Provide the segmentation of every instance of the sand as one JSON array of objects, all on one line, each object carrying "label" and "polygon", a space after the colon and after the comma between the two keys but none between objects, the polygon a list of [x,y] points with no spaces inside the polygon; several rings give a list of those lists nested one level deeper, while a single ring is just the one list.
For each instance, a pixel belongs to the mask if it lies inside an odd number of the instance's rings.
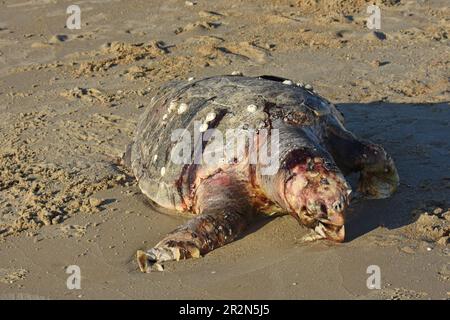
[{"label": "sand", "polygon": [[[269,299],[448,299],[450,295],[449,231],[450,219],[450,128],[449,43],[450,11],[446,1],[378,1],[382,17],[381,30],[374,32],[365,26],[367,0],[335,1],[200,1],[78,1],[81,11],[81,30],[65,29],[67,1],[7,0],[0,4],[0,241],[0,299],[168,299],[181,298],[204,299],[254,298]],[[249,75],[274,74],[312,85],[317,92],[337,104],[346,117],[347,127],[358,135],[383,145],[394,157],[401,179],[399,191],[389,200],[354,200],[348,213],[347,242],[338,245],[325,242],[303,244],[299,240],[308,232],[289,217],[264,218],[238,240],[199,259],[167,264],[163,273],[140,274],[134,259],[136,250],[151,246],[186,219],[165,214],[151,205],[140,192],[128,170],[120,165],[118,159],[131,139],[137,120],[160,85],[169,80],[232,73],[234,70]],[[81,290],[69,290],[66,285],[68,265],[79,265],[81,272]],[[375,264],[381,269],[381,289],[367,288],[367,267]]]}]

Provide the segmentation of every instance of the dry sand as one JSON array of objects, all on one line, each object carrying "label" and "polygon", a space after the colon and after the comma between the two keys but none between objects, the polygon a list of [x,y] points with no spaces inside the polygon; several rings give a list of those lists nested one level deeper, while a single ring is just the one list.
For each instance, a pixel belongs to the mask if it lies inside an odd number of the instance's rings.
[{"label": "dry sand", "polygon": [[[378,0],[382,18],[381,33],[374,33],[365,26],[367,0],[196,1],[191,6],[180,0],[80,1],[82,24],[80,31],[65,29],[66,9],[72,1],[32,0],[4,0],[0,5],[0,298],[17,299],[40,298],[134,298],[153,299],[176,298],[256,298],[445,299],[450,297],[450,247],[448,241],[450,213],[450,129],[449,42],[450,12],[447,1]],[[161,83],[173,79],[232,73],[236,69],[248,75],[273,74],[312,84],[320,94],[338,104],[346,117],[348,127],[360,136],[382,144],[394,156],[402,182],[399,191],[390,199],[374,201],[354,201],[348,214],[347,243],[338,245],[321,242],[305,245],[298,240],[307,233],[289,217],[262,220],[242,238],[199,259],[167,264],[164,273],[140,274],[134,259],[135,250],[153,245],[165,234],[184,221],[182,217],[165,215],[152,208],[141,194],[126,169],[119,166],[117,160],[132,136],[138,118]],[[82,275],[81,290],[67,290],[65,268],[70,265],[80,265]],[[381,270],[381,290],[369,290],[366,285],[368,265],[378,265]]]}]

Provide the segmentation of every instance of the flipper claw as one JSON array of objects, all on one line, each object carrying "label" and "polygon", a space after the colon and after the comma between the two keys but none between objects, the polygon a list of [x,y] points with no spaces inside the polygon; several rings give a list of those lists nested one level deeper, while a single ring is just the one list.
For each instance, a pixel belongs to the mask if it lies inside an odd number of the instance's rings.
[{"label": "flipper claw", "polygon": [[146,252],[138,249],[136,256],[139,267],[141,271],[145,273],[149,273],[152,271],[163,271],[164,269],[161,263],[167,261],[175,260],[179,260],[179,250],[175,248],[152,248]]},{"label": "flipper claw", "polygon": [[327,237],[325,236],[324,236],[314,231],[304,236],[299,240],[304,243],[311,242],[324,239]]}]

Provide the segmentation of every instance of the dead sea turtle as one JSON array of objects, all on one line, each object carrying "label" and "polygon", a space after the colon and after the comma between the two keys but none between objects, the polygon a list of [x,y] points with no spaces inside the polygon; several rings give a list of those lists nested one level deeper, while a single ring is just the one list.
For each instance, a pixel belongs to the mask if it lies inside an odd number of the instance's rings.
[{"label": "dead sea turtle", "polygon": [[[142,272],[162,269],[161,262],[199,257],[234,240],[250,225],[257,214],[283,213],[292,215],[299,223],[313,229],[307,240],[328,239],[339,242],[344,240],[344,213],[349,203],[351,189],[344,176],[352,172],[360,172],[358,191],[369,198],[386,198],[397,189],[399,178],[393,160],[381,146],[357,138],[344,128],[343,116],[334,105],[313,92],[310,86],[296,85],[290,80],[273,76],[250,77],[238,76],[218,76],[188,82],[176,81],[164,86],[141,117],[134,140],[125,153],[125,162],[130,165],[142,192],[160,206],[193,215],[192,219],[169,234],[148,251],[137,251],[137,261]],[[240,153],[232,159],[224,157],[214,162],[194,161],[217,151],[219,146],[216,132],[225,132],[231,128],[240,130],[240,135],[252,132]],[[266,173],[267,165],[255,160],[253,151],[268,147],[276,132],[278,138],[276,148],[271,145],[268,154],[276,157],[278,164],[275,171]]]}]

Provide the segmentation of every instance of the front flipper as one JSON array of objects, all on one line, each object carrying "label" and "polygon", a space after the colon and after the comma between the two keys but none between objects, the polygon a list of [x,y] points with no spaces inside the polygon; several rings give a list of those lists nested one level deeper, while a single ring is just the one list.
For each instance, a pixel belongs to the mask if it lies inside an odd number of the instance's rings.
[{"label": "front flipper", "polygon": [[397,190],[399,183],[399,178],[397,170],[392,159],[381,146],[368,143],[365,147],[365,151],[362,155],[362,159],[363,167],[360,173],[358,191],[360,192],[368,198],[381,199],[389,197]]},{"label": "front flipper", "polygon": [[162,263],[168,261],[177,261],[182,259],[197,258],[234,240],[248,225],[254,210],[250,203],[244,184],[235,181],[224,173],[219,173],[200,184],[196,193],[196,205],[194,209],[199,215],[170,233],[154,247],[145,252],[140,250],[137,253],[137,261],[142,272],[149,272],[153,270],[162,271]]},{"label": "front flipper", "polygon": [[328,128],[327,139],[328,148],[332,154],[336,162],[343,172],[347,173],[354,172],[360,172],[358,191],[363,194],[366,198],[379,199],[390,197],[396,191],[399,184],[399,177],[393,160],[386,152],[382,146],[370,142],[366,140],[359,140],[352,134],[341,127],[332,125]]}]

